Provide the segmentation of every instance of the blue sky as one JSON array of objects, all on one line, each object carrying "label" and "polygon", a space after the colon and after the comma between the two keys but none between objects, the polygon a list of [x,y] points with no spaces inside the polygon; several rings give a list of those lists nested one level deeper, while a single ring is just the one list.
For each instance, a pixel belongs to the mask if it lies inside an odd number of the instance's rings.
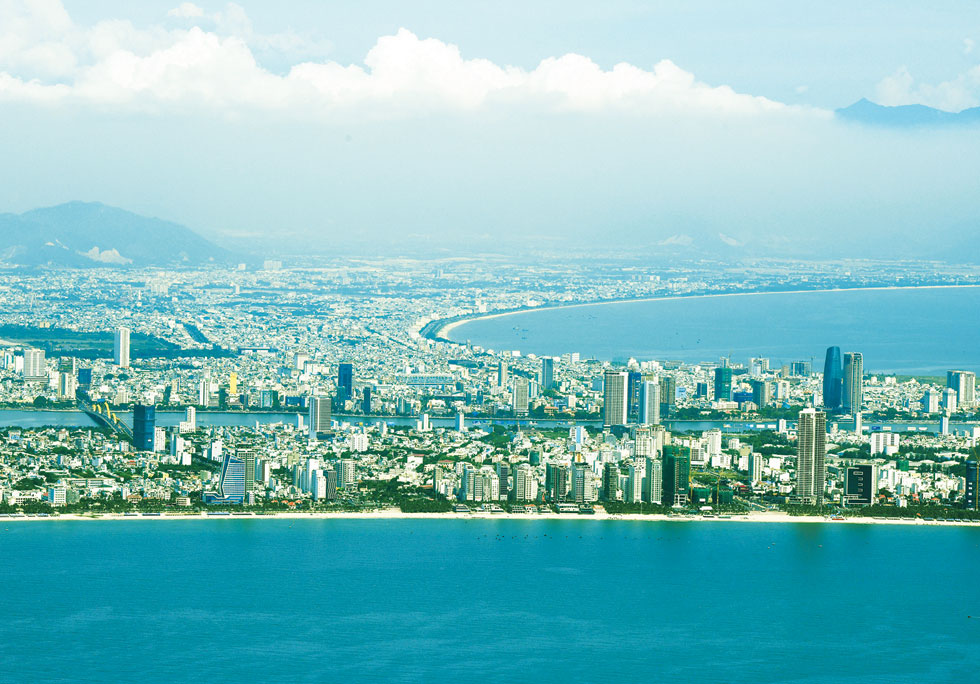
[{"label": "blue sky", "polygon": [[842,125],[831,111],[865,97],[888,105],[920,103],[953,111],[980,104],[980,9],[972,3],[822,2],[339,2],[215,3],[0,0],[0,119],[6,163],[0,170],[0,210],[17,211],[73,199],[97,200],[180,222],[220,238],[323,246],[414,240],[422,244],[471,243],[477,248],[530,237],[542,243],[589,244],[596,234],[653,248],[670,244],[746,246],[756,252],[816,242],[816,234],[859,238],[870,248],[896,233],[913,241],[927,231],[946,231],[951,238],[975,229],[980,166],[975,129],[897,131]]}]

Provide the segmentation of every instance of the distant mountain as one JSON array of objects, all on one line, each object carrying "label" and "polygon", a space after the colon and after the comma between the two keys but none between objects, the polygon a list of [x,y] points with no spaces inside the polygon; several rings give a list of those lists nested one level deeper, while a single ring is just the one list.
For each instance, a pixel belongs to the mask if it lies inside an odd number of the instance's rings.
[{"label": "distant mountain", "polygon": [[836,116],[844,120],[873,125],[902,127],[917,126],[939,126],[973,124],[980,123],[980,106],[953,113],[918,104],[897,106],[887,106],[876,104],[864,98],[848,107],[836,110]]},{"label": "distant mountain", "polygon": [[18,214],[0,214],[0,263],[24,266],[67,266],[71,267],[200,265],[211,262],[229,262],[233,257],[229,252],[179,224],[143,216],[103,204],[77,201]]}]

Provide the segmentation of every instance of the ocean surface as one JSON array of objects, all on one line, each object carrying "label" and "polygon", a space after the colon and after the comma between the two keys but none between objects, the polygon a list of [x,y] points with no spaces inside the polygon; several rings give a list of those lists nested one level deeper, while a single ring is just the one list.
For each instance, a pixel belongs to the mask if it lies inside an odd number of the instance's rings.
[{"label": "ocean surface", "polygon": [[715,361],[730,354],[734,361],[747,363],[750,357],[769,357],[775,366],[812,358],[814,370],[822,371],[826,347],[836,345],[844,351],[862,351],[865,371],[911,374],[945,374],[946,369],[980,370],[980,352],[976,341],[980,338],[980,288],[976,287],[835,291],[672,299],[614,303],[523,312],[512,315],[468,321],[452,329],[447,336],[456,341],[467,341],[489,348],[552,356],[572,352],[605,360],[652,359],[692,362]]},{"label": "ocean surface", "polygon": [[0,522],[0,682],[437,682],[532,682],[544,684],[615,682],[883,682],[973,682],[980,653],[980,529],[817,524],[677,523],[579,520],[557,521],[475,520],[277,520]]}]

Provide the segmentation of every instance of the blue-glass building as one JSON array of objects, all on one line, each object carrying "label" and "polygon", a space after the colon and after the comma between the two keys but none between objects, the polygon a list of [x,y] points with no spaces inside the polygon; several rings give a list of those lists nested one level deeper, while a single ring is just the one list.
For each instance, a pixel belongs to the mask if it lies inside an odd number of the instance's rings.
[{"label": "blue-glass building", "polygon": [[240,504],[244,503],[246,491],[246,459],[238,455],[229,452],[225,454],[219,481],[219,494],[226,502]]},{"label": "blue-glass building", "polygon": [[714,374],[714,397],[716,401],[732,401],[732,396],[733,372],[731,368],[725,367],[720,367],[715,369]]},{"label": "blue-glass building", "polygon": [[345,401],[353,397],[353,368],[351,363],[340,363],[338,367],[338,400]]},{"label": "blue-glass building", "polygon": [[837,345],[827,348],[824,370],[823,383],[823,404],[826,408],[834,410],[840,409],[842,402],[843,378],[843,372],[840,349]]},{"label": "blue-glass building", "polygon": [[155,423],[155,407],[139,404],[134,405],[133,420],[133,440],[134,448],[139,451],[153,451],[154,445]]},{"label": "blue-glass building", "polygon": [[966,483],[964,499],[965,507],[974,510],[980,510],[980,461],[971,460],[966,462]]}]

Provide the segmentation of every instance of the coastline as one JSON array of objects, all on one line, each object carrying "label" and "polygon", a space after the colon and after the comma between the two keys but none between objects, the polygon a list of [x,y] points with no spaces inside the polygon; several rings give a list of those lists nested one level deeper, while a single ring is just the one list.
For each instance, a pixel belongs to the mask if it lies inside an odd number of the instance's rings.
[{"label": "coastline", "polygon": [[465,344],[457,340],[450,339],[448,335],[456,328],[464,324],[480,320],[486,320],[540,311],[659,301],[674,301],[678,300],[746,296],[783,295],[792,294],[905,290],[950,289],[980,288],[980,283],[966,285],[929,285],[883,286],[782,290],[776,291],[749,291],[684,295],[671,295],[600,300],[563,304],[555,304],[536,307],[528,307],[489,313],[465,315],[454,320],[448,319],[437,325],[428,324],[420,333],[424,338],[440,341],[447,341],[454,344]]},{"label": "coastline", "polygon": [[92,514],[75,514],[15,517],[0,517],[0,526],[10,522],[77,522],[122,520],[127,521],[151,520],[164,521],[243,520],[419,520],[550,520],[652,522],[687,523],[756,523],[773,524],[800,523],[925,526],[963,526],[980,528],[980,521],[927,520],[914,518],[889,519],[883,518],[857,517],[833,520],[825,516],[794,516],[779,512],[733,514],[729,517],[679,516],[631,514],[613,515],[598,511],[592,515],[547,513],[533,514],[477,512],[467,513],[405,513],[396,509],[383,509],[369,512],[336,512],[308,513],[290,512],[263,514],[210,515],[206,513],[167,513],[160,515]]}]

